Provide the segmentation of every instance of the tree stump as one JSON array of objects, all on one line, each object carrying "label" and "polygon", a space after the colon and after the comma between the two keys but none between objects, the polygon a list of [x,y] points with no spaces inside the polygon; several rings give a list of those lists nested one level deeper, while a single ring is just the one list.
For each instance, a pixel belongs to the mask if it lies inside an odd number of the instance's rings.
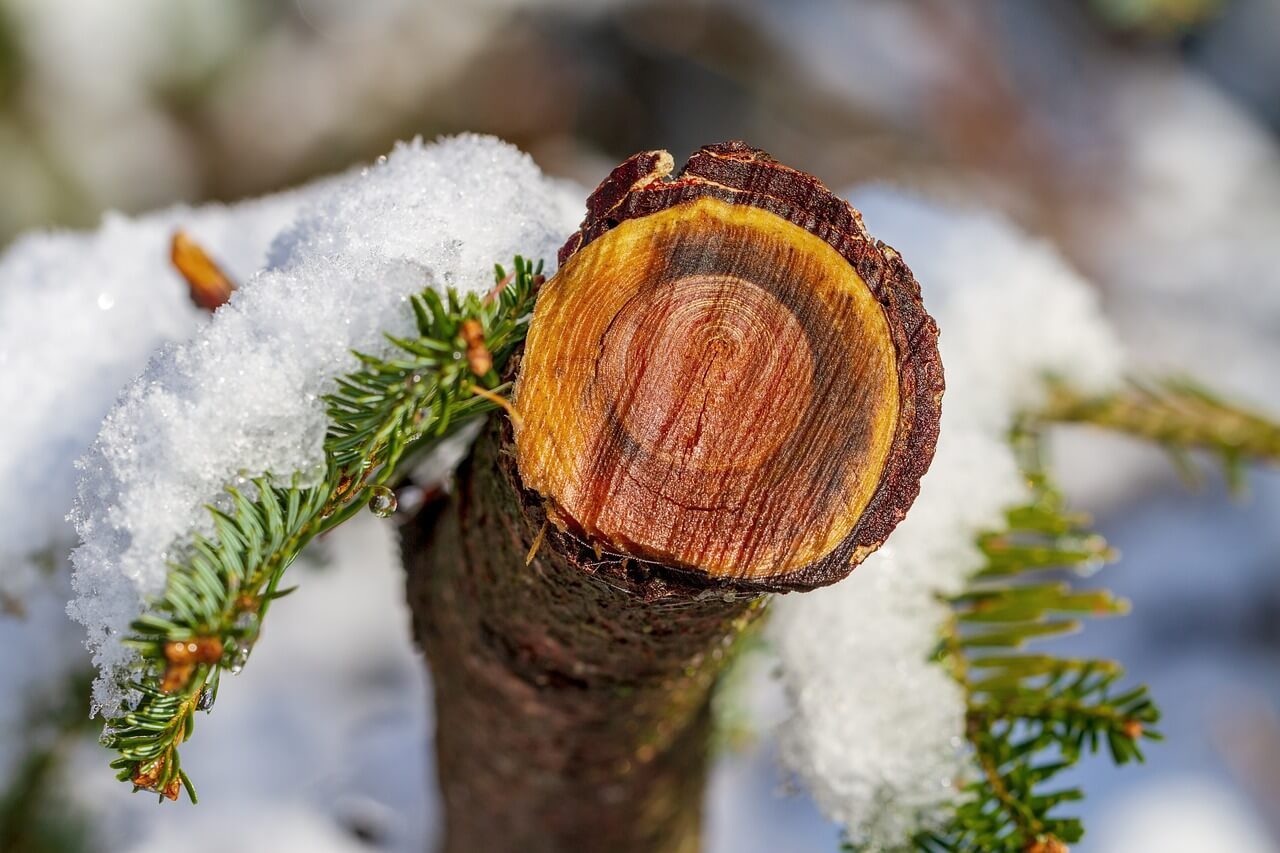
[{"label": "tree stump", "polygon": [[918,285],[895,251],[869,238],[856,211],[814,179],[738,142],[700,149],[675,179],[667,152],[644,152],[621,164],[588,199],[586,220],[560,252],[560,271],[542,287],[519,366],[514,398],[518,422],[492,425],[479,441],[441,518],[410,529],[405,544],[416,630],[436,680],[438,772],[446,805],[446,851],[696,851],[706,762],[709,693],[734,641],[762,609],[764,592],[812,589],[841,579],[885,540],[915,498],[936,442],[943,386],[936,327],[921,305]]}]

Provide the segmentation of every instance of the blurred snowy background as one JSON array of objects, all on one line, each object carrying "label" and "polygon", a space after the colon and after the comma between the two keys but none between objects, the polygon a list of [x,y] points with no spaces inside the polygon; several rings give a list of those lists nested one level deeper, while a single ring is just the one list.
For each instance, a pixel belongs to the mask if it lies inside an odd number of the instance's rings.
[{"label": "blurred snowy background", "polygon": [[[702,143],[740,137],[840,188],[892,183],[951,201],[990,207],[1050,243],[1095,284],[1132,357],[1147,368],[1188,372],[1277,414],[1280,400],[1280,0],[779,0],[628,2],[621,0],[369,0],[0,0],[0,243],[30,228],[95,225],[106,210],[137,212],[178,202],[228,201],[274,191],[375,158],[399,138],[471,130],[498,134],[532,153],[544,170],[593,186],[617,160],[642,148],[667,147],[680,159]],[[0,850],[423,850],[435,830],[426,679],[411,644],[392,527],[365,517],[332,538],[302,567],[302,590],[275,608],[262,645],[184,754],[200,783],[202,805],[156,805],[113,781],[89,724],[63,735],[64,668],[80,637],[63,615],[60,583],[32,587],[0,612],[0,809],[50,819],[25,821],[23,836],[0,838]],[[1063,646],[1121,660],[1163,703],[1167,744],[1152,746],[1146,766],[1116,770],[1100,758],[1075,774],[1087,791],[1085,851],[1280,851],[1280,473],[1258,470],[1243,504],[1214,480],[1188,493],[1156,452],[1081,430],[1058,436],[1055,464],[1077,506],[1091,511],[1124,558],[1098,579],[1135,602],[1131,616],[1093,625]],[[802,795],[787,795],[767,734],[720,761],[709,796],[708,850],[835,851],[838,833]],[[231,272],[246,279],[265,245],[222,245],[211,235],[208,248],[245,261]]]}]

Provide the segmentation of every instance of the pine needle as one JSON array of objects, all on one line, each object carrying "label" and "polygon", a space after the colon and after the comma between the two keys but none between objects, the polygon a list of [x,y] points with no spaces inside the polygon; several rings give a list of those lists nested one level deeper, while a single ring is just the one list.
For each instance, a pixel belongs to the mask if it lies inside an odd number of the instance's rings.
[{"label": "pine needle", "polygon": [[548,521],[544,520],[537,533],[526,555],[525,561],[525,565],[528,566],[533,562],[542,543],[548,526]]}]

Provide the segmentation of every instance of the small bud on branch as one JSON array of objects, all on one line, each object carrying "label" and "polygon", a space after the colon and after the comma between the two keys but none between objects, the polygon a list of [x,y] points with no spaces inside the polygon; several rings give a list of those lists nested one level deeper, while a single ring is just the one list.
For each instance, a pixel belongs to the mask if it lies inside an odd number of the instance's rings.
[{"label": "small bud on branch", "polygon": [[211,257],[184,230],[176,230],[171,239],[171,260],[174,266],[188,284],[191,299],[199,307],[211,312],[227,302],[236,289],[236,285]]}]

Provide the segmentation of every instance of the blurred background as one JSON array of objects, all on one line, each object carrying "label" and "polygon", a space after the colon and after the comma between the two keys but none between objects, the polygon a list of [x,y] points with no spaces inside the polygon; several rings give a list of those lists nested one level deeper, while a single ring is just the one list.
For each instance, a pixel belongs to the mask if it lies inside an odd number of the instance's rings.
[{"label": "blurred background", "polygon": [[[273,191],[376,158],[399,139],[470,130],[497,134],[528,150],[545,170],[593,186],[616,161],[640,149],[666,147],[681,159],[705,143],[740,137],[845,192],[869,182],[895,184],[955,202],[994,208],[1057,249],[1091,279],[1140,367],[1192,374],[1276,415],[1280,402],[1280,0],[374,0],[0,0],[0,245],[29,228],[93,226],[106,210],[137,212],[181,201],[232,200]],[[1255,471],[1248,498],[1234,502],[1213,478],[1189,492],[1157,453],[1102,435],[1066,431],[1055,440],[1056,465],[1076,505],[1091,512],[1123,557],[1101,580],[1134,601],[1134,613],[1065,642],[1074,650],[1118,658],[1164,705],[1168,743],[1152,746],[1146,766],[1116,770],[1100,759],[1075,774],[1087,790],[1085,851],[1278,851],[1280,838],[1280,474]],[[203,767],[205,804],[157,809],[102,777],[103,754],[90,742],[70,763],[78,782],[53,787],[67,833],[46,849],[185,849],[295,850],[423,849],[434,829],[430,771],[405,757],[424,753],[429,702],[401,610],[393,542],[371,531],[333,548],[366,565],[363,622],[352,606],[354,582],[324,570],[278,613],[268,641],[187,757]],[[836,851],[838,834],[801,795],[788,795],[765,738],[721,760],[709,798],[710,850]],[[318,614],[352,628],[337,658],[356,681],[328,682],[336,660],[307,641]],[[323,732],[300,732],[319,704],[340,710]],[[255,735],[251,757],[227,754]]]}]

